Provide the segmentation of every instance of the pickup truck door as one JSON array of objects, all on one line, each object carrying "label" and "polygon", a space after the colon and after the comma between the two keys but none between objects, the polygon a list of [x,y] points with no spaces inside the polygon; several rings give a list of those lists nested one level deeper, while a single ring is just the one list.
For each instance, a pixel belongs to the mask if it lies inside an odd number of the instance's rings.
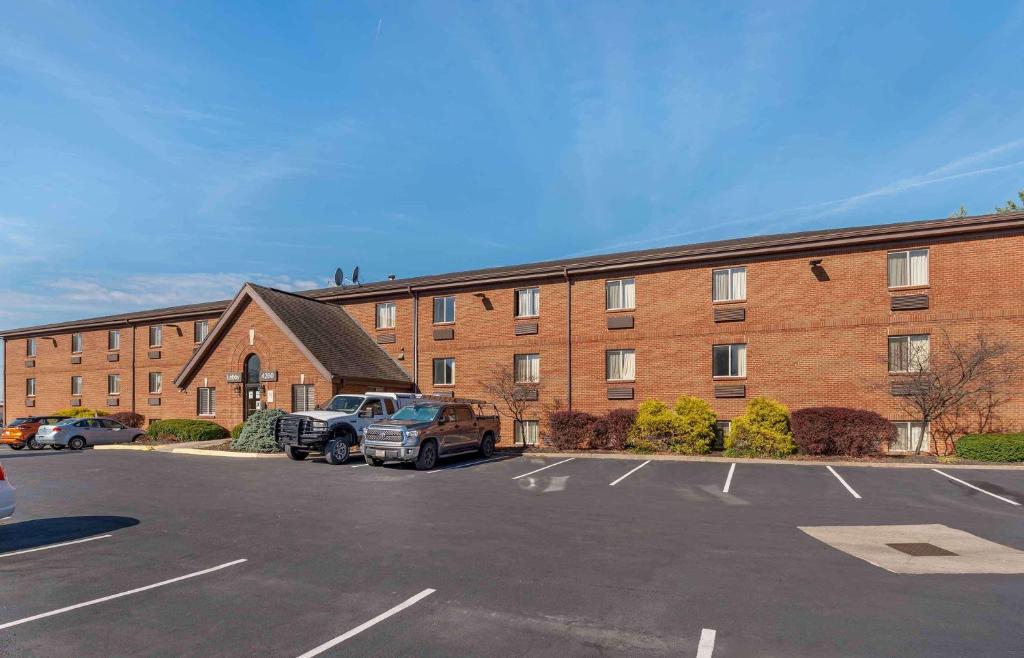
[{"label": "pickup truck door", "polygon": [[438,417],[438,421],[443,421],[436,429],[439,445],[439,452],[442,454],[449,454],[460,450],[461,437],[459,432],[457,415],[454,407],[446,406],[442,410]]},{"label": "pickup truck door", "polygon": [[478,428],[473,410],[467,406],[455,406],[456,420],[455,426],[458,433],[459,450],[470,450],[478,447]]},{"label": "pickup truck door", "polygon": [[356,422],[357,431],[361,440],[363,430],[371,424],[381,421],[385,416],[384,406],[381,399],[367,399],[363,404],[357,415]]}]

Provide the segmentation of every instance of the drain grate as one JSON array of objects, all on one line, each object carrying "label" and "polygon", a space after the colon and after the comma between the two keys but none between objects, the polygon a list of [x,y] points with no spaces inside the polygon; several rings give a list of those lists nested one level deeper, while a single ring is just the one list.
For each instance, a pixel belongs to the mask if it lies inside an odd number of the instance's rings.
[{"label": "drain grate", "polygon": [[957,554],[930,543],[888,543],[885,545],[909,555],[917,557],[935,557],[956,556]]}]

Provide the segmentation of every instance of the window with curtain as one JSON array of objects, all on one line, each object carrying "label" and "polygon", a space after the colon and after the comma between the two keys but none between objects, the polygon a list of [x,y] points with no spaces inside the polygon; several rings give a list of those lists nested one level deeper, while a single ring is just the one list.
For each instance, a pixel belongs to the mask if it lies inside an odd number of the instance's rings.
[{"label": "window with curtain", "polygon": [[162,372],[149,372],[149,394],[160,394],[162,391]]},{"label": "window with curtain", "polygon": [[26,378],[26,396],[31,397],[36,395],[36,378]]},{"label": "window with curtain", "polygon": [[197,390],[197,413],[201,416],[212,416],[216,414],[215,407],[216,403],[215,392],[215,388],[211,387],[199,387]]},{"label": "window with curtain", "polygon": [[199,320],[194,322],[194,342],[199,343],[203,342],[209,334],[209,320]]},{"label": "window with curtain", "polygon": [[433,359],[433,383],[436,385],[454,385],[454,380],[455,358],[443,358]]},{"label": "window with curtain", "polygon": [[893,336],[888,339],[888,355],[889,371],[895,373],[916,371],[924,369],[927,365],[930,352],[930,339],[928,335],[909,335],[905,336]]},{"label": "window with curtain", "polygon": [[316,409],[314,384],[298,384],[292,386],[292,412],[298,412],[311,411]]},{"label": "window with curtain", "polygon": [[712,270],[713,284],[713,301],[734,301],[746,299],[746,267],[736,267]]},{"label": "window with curtain", "polygon": [[433,298],[433,321],[435,324],[448,323],[453,323],[455,320],[455,296],[445,296],[443,297],[437,297]]},{"label": "window with curtain", "polygon": [[514,371],[516,383],[539,383],[540,354],[519,354],[514,356]]},{"label": "window with curtain", "polygon": [[926,452],[930,450],[930,436],[925,423],[900,421],[892,423],[896,429],[896,439],[890,447],[890,451],[897,452],[910,452],[916,450],[918,442],[921,441],[922,452]]},{"label": "window with curtain", "polygon": [[747,345],[742,344],[713,345],[713,377],[745,377],[747,373],[746,367]]},{"label": "window with curtain", "polygon": [[888,253],[888,287],[924,286],[929,284],[929,251],[925,249],[892,252]]},{"label": "window with curtain", "polygon": [[617,349],[606,351],[606,379],[609,381],[630,381],[635,379],[635,350],[631,349]]},{"label": "window with curtain", "polygon": [[516,446],[534,446],[538,445],[539,435],[539,421],[535,420],[524,420],[520,421],[515,421],[514,428],[514,441]]},{"label": "window with curtain", "polygon": [[81,353],[83,350],[83,338],[81,333],[76,333],[71,335],[71,349],[72,353]]},{"label": "window with curtain", "polygon": [[120,392],[120,378],[119,374],[111,374],[107,376],[107,381],[108,385],[107,390],[108,395],[118,395]]},{"label": "window with curtain", "polygon": [[120,345],[120,330],[109,330],[108,333],[108,350],[115,350],[119,349]]},{"label": "window with curtain", "polygon": [[158,347],[162,346],[162,325],[154,325],[149,327],[149,347]]},{"label": "window with curtain", "polygon": [[71,377],[71,396],[82,396],[83,380],[82,376],[77,375]]},{"label": "window with curtain", "polygon": [[632,277],[627,279],[622,279],[606,281],[606,310],[626,310],[635,308],[635,281]]},{"label": "window with curtain", "polygon": [[26,356],[32,357],[36,356],[36,338],[29,338],[26,342]]},{"label": "window with curtain", "polygon": [[376,329],[394,329],[396,318],[396,304],[393,302],[376,303]]},{"label": "window with curtain", "polygon": [[515,291],[515,317],[531,317],[539,315],[539,296],[540,292],[539,288],[532,288],[520,289]]}]

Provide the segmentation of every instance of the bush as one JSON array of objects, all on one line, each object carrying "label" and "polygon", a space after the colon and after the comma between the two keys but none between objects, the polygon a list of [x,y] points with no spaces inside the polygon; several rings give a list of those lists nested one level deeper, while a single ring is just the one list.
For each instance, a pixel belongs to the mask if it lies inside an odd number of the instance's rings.
[{"label": "bush", "polygon": [[544,444],[556,450],[572,450],[590,447],[594,426],[598,419],[594,416],[585,412],[561,410],[549,412],[547,420],[548,433],[544,438]]},{"label": "bush", "polygon": [[632,409],[616,409],[611,411],[605,416],[596,419],[591,429],[592,439],[587,447],[593,449],[622,450],[626,448],[629,432],[635,421],[638,412]]},{"label": "bush", "polygon": [[240,433],[231,443],[231,450],[245,452],[273,453],[280,450],[274,436],[274,427],[276,419],[286,414],[281,409],[264,409],[252,413],[246,420]]},{"label": "bush", "polygon": [[145,417],[140,414],[132,412],[118,412],[110,415],[109,418],[118,422],[127,427],[134,428],[141,428],[145,421]]},{"label": "bush", "polygon": [[169,419],[155,421],[151,423],[147,431],[150,436],[157,438],[168,439],[185,442],[211,440],[225,438],[229,435],[227,430],[218,424],[210,421],[187,419]]},{"label": "bush", "polygon": [[677,401],[675,407],[671,408],[657,400],[646,401],[640,405],[635,422],[630,431],[630,448],[638,452],[652,452],[658,450],[669,450],[683,454],[700,454],[709,452],[711,444],[714,439],[716,416],[707,403],[696,398],[682,396]]},{"label": "bush", "polygon": [[775,401],[767,398],[752,398],[748,404],[744,415],[732,421],[731,431],[725,442],[727,456],[771,457],[778,458],[791,454],[795,448],[789,424],[789,416],[787,408]]},{"label": "bush", "polygon": [[51,415],[84,418],[104,416],[110,415],[110,411],[101,409],[93,409],[81,407],[72,407],[58,410]]},{"label": "bush", "polygon": [[230,435],[233,440],[237,439],[241,433],[244,426],[244,422],[241,422],[232,427],[230,431]]},{"label": "bush", "polygon": [[962,458],[983,461],[1009,462],[1024,461],[1024,433],[1006,434],[980,434],[963,436],[957,443],[955,449],[956,455]]},{"label": "bush", "polygon": [[891,422],[875,412],[839,407],[819,407],[798,410],[792,414],[792,432],[795,445],[801,453],[812,455],[840,455],[856,457],[880,452],[880,448],[895,440],[895,429]]},{"label": "bush", "polygon": [[674,409],[675,413],[679,418],[679,423],[682,434],[675,442],[670,444],[670,450],[686,454],[700,454],[709,452],[716,437],[717,416],[707,402],[698,398],[690,396],[681,396],[676,401]]}]

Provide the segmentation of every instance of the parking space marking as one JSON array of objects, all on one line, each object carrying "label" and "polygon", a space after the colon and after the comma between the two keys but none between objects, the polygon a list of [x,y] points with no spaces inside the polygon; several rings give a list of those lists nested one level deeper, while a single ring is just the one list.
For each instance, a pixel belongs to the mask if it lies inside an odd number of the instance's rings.
[{"label": "parking space marking", "polygon": [[335,638],[299,656],[299,658],[311,658],[324,652],[336,646],[367,629],[413,605],[435,592],[436,590],[428,588],[387,611]]},{"label": "parking space marking", "polygon": [[833,469],[831,465],[826,465],[826,467],[839,481],[849,492],[854,498],[859,499],[863,498]]},{"label": "parking space marking", "polygon": [[103,535],[95,536],[82,539],[58,543],[39,547],[0,554],[0,558],[10,557],[19,555],[72,545],[79,544],[105,538],[109,538],[113,536],[107,533]]},{"label": "parking space marking", "polygon": [[562,464],[575,460],[575,458],[570,458],[554,463],[535,470],[512,478],[514,480],[529,476],[553,467]]},{"label": "parking space marking", "polygon": [[227,563],[160,582],[73,605],[6,623],[0,624],[0,630],[2,630],[37,620],[58,615],[75,610],[150,590],[221,570],[248,561],[245,559],[239,559]]},{"label": "parking space marking", "polygon": [[651,460],[647,460],[647,461],[632,469],[614,481],[609,484],[609,486],[614,486],[635,472],[639,470],[650,463]]},{"label": "parking space marking", "polygon": [[480,464],[488,463],[498,461],[502,461],[510,458],[511,457],[501,456],[502,457],[497,457],[473,461],[473,462],[455,464],[435,469],[430,471],[426,471],[426,473],[435,473],[448,470],[466,468]]},{"label": "parking space marking", "polygon": [[701,633],[696,656],[699,658],[711,658],[713,654],[716,635],[716,630],[704,628]]},{"label": "parking space marking", "polygon": [[723,493],[729,493],[732,480],[736,466],[736,463],[732,463],[729,470],[723,489]]},{"label": "parking space marking", "polygon": [[952,480],[983,493],[1013,505],[1020,507],[1021,503],[985,490],[970,483],[948,474],[938,469],[931,469],[931,470]]}]

